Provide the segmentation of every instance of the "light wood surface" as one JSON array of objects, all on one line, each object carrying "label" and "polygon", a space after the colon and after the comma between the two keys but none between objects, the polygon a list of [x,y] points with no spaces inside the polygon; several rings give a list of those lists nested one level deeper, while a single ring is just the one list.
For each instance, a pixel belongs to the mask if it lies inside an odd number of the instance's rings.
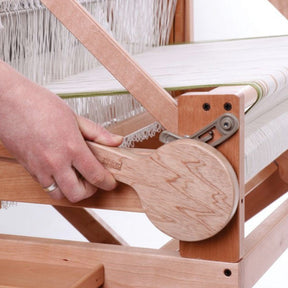
[{"label": "light wood surface", "polygon": [[0,190],[1,200],[8,201],[13,201],[31,203],[47,204],[61,206],[70,206],[94,208],[108,209],[126,211],[142,212],[143,210],[139,198],[133,188],[124,184],[119,184],[115,190],[107,192],[99,189],[96,194],[89,198],[74,204],[70,203],[67,199],[53,200],[31,176],[22,166],[14,161],[12,162],[0,161]]},{"label": "light wood surface", "polygon": [[248,220],[270,204],[281,196],[288,191],[288,184],[283,181],[280,177],[279,173],[279,169],[275,163],[272,163],[268,166],[257,175],[248,182],[245,186],[246,193],[245,194],[245,220]]},{"label": "light wood surface", "polygon": [[146,214],[154,225],[162,231],[176,239],[188,241],[197,241],[209,238],[224,228],[231,219],[238,205],[239,195],[237,180],[235,173],[226,158],[210,145],[192,139],[181,139],[162,146],[154,151],[149,156],[136,154],[126,149],[113,148],[89,142],[89,147],[98,159],[114,176],[117,180],[133,187],[141,200],[142,206]]},{"label": "light wood surface", "polygon": [[107,131],[108,130],[112,133],[124,136],[134,133],[147,126],[154,123],[156,121],[148,112],[144,112],[142,113],[117,123],[109,127],[107,127]]},{"label": "light wood surface", "polygon": [[193,1],[191,0],[178,0],[177,2],[176,9],[174,17],[173,27],[172,27],[169,40],[171,44],[188,43],[193,41],[194,36],[193,21]]},{"label": "light wood surface", "polygon": [[[98,191],[96,195],[75,205],[79,206],[134,211],[140,211],[144,208],[150,219],[155,225],[166,233],[178,239],[188,239],[192,241],[209,237],[225,227],[235,210],[235,205],[238,201],[235,177],[228,162],[213,148],[202,143],[190,140],[182,140],[175,143],[169,143],[167,152],[162,148],[153,155],[146,166],[148,150],[144,150],[145,153],[134,153],[142,150],[132,149],[133,160],[132,173],[122,175],[120,180],[133,186],[137,190],[140,186],[140,191],[144,191],[144,199],[141,204],[137,195],[132,188],[120,185],[114,192]],[[49,204],[61,206],[73,206],[66,200],[55,201],[51,199],[18,163],[10,163],[1,161],[0,168],[1,197],[3,200]],[[116,148],[114,150],[123,152],[126,158],[129,151]],[[189,169],[191,164],[196,165],[193,174]],[[222,198],[218,194],[225,182]],[[122,166],[117,157],[115,167]],[[200,203],[203,207],[195,209],[195,205]],[[186,159],[192,159],[195,163],[188,163]],[[189,143],[188,148],[180,144],[182,143]],[[144,180],[150,185],[141,186]],[[181,210],[176,207],[186,207],[188,210]],[[172,185],[166,183],[172,180],[176,183]],[[202,213],[200,221],[196,216]],[[217,202],[213,201],[216,192]],[[176,176],[182,180],[174,181]],[[159,163],[154,165],[156,157]],[[189,185],[189,189],[185,190],[185,185]],[[185,166],[180,160],[186,161]],[[141,159],[140,163],[134,159]],[[114,169],[116,174],[120,170]],[[191,203],[186,200],[191,198]],[[170,219],[176,222],[170,223]],[[218,208],[223,207],[223,211]],[[163,217],[167,220],[163,222]],[[208,209],[209,213],[204,209]],[[12,180],[17,178],[17,181]],[[178,193],[179,184],[180,188]]]},{"label": "light wood surface", "polygon": [[173,239],[169,241],[166,244],[161,247],[161,249],[165,250],[174,251],[179,251],[179,241]]},{"label": "light wood surface", "polygon": [[171,131],[177,132],[177,114],[178,114],[176,101],[138,65],[118,43],[107,33],[77,1],[73,0],[63,0],[59,1],[51,0],[43,0],[41,1],[64,25],[109,71],[162,125]]},{"label": "light wood surface", "polygon": [[276,163],[272,163],[266,167],[259,173],[249,181],[245,184],[245,196],[247,196],[260,186],[263,183],[274,173],[278,171],[278,168]]},{"label": "light wood surface", "polygon": [[[221,115],[227,112],[224,107],[224,103],[230,103],[232,108],[229,112],[234,114],[238,118],[240,128],[234,135],[221,145],[217,147],[232,165],[237,175],[238,179],[240,195],[240,199],[237,212],[226,228],[213,237],[203,241],[195,242],[180,241],[180,251],[182,256],[186,257],[224,261],[238,262],[241,258],[243,254],[244,226],[244,111],[245,99],[250,99],[249,95],[255,96],[255,90],[248,86],[233,86],[230,91],[229,87],[220,87],[207,92],[198,93],[196,92],[185,94],[179,97],[178,103],[179,107],[179,131],[180,135],[192,135],[213,121]],[[203,103],[209,103],[211,109],[206,112],[203,108]]]},{"label": "light wood surface", "polygon": [[[158,288],[197,288],[201,287],[210,288],[233,288],[237,287],[239,279],[238,264],[221,262],[204,261],[193,259],[187,259],[180,257],[178,253],[174,251],[147,249],[91,243],[64,241],[59,240],[41,239],[2,235],[0,235],[0,244],[2,257],[8,259],[17,260],[29,257],[34,262],[45,261],[45,263],[77,267],[82,265],[85,267],[95,267],[95,261],[103,263],[105,270],[105,279],[103,288],[145,288],[149,287]],[[224,273],[225,269],[230,270],[232,274],[228,278]]]},{"label": "light wood surface", "polygon": [[96,288],[102,286],[104,281],[104,272],[103,265],[95,263],[94,268],[87,268],[83,265],[76,267],[66,267],[62,265],[32,262],[22,260],[17,261],[8,259],[0,259],[0,288],[7,288],[53,288]]},{"label": "light wood surface", "polygon": [[193,26],[194,22],[193,13],[194,9],[193,0],[185,0],[185,28],[185,42],[188,43],[193,41],[194,39],[194,28]]},{"label": "light wood surface", "polygon": [[[245,240],[245,248],[244,259],[241,264],[242,274],[242,280],[241,287],[252,287],[258,280],[288,247],[288,199],[281,206],[266,219],[253,231],[249,234]],[[286,284],[283,283],[283,288]]]}]

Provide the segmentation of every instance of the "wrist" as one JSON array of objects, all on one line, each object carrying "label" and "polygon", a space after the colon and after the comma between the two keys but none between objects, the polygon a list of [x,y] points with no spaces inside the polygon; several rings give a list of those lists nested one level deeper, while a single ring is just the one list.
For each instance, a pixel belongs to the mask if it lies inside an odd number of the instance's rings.
[{"label": "wrist", "polygon": [[11,67],[6,63],[1,60],[0,61],[0,101],[4,100],[7,95],[9,95],[11,90],[21,86],[23,82],[27,81],[23,76]]}]

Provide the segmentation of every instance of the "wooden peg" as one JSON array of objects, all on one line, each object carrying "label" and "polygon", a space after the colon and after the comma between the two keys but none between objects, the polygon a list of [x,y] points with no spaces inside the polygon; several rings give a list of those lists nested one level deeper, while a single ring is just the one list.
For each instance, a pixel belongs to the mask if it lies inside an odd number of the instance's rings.
[{"label": "wooden peg", "polygon": [[179,240],[190,241],[199,241],[213,236],[225,227],[235,213],[239,198],[239,194],[236,175],[230,164],[222,154],[209,145],[198,141],[187,139],[182,139],[164,145],[148,154],[135,153],[135,149],[131,150],[109,147],[89,142],[88,144],[92,151],[108,170],[110,170],[117,180],[133,187],[138,194],[145,212],[153,224],[165,233]]}]

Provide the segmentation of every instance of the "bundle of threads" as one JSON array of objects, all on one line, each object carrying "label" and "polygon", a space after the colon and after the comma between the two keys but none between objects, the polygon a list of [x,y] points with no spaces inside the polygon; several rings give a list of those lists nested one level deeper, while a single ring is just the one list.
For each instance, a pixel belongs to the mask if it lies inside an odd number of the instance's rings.
[{"label": "bundle of threads", "polygon": [[[9,63],[28,78],[40,84],[44,84],[90,69],[99,65],[96,60],[75,38],[43,5],[40,0],[0,0],[0,59]],[[104,0],[80,0],[79,2],[87,9],[97,22],[131,54],[139,53],[152,47],[167,44],[176,4],[175,0]]]},{"label": "bundle of threads", "polygon": [[[39,0],[0,0],[0,58],[31,80],[43,85],[60,81],[65,78],[100,66],[97,61],[86,49],[44,6]],[[177,0],[78,0],[87,9],[97,22],[119,43],[131,54],[141,53],[148,49],[168,43]],[[110,95],[100,96],[98,92],[87,97],[73,97],[74,90],[71,98],[65,100],[75,112],[107,127],[143,112],[144,108],[130,94]],[[143,127],[138,135],[134,133],[130,138],[126,138],[125,146],[133,145],[134,141],[144,140],[153,135],[162,128],[156,123],[147,128]]]}]

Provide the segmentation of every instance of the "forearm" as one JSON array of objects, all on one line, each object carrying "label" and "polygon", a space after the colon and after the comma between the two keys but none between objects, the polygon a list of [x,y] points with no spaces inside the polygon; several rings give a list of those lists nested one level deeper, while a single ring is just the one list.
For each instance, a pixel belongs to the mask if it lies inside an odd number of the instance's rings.
[{"label": "forearm", "polygon": [[2,106],[2,101],[3,99],[15,85],[21,85],[22,82],[26,81],[26,79],[11,67],[6,63],[1,60],[0,61],[0,98],[1,104]]},{"label": "forearm", "polygon": [[17,101],[19,101],[19,96],[16,91],[23,86],[26,79],[11,67],[0,59],[0,120],[1,118],[0,127],[0,139],[7,145],[11,141],[4,141],[8,138],[10,138],[11,126],[19,123],[13,123],[13,115],[18,114],[18,109],[22,106],[17,104]]},{"label": "forearm", "polygon": [[[0,120],[1,118],[0,127],[0,139],[8,146],[7,148],[13,149],[15,144],[11,138],[22,140],[20,136],[27,138],[27,133],[31,134],[33,132],[33,128],[41,119],[40,117],[49,112],[61,99],[49,91],[38,85],[30,81],[7,64],[2,61],[0,63]],[[42,108],[46,105],[46,109]],[[42,114],[38,112],[42,110]],[[29,132],[28,129],[32,130]]]}]

